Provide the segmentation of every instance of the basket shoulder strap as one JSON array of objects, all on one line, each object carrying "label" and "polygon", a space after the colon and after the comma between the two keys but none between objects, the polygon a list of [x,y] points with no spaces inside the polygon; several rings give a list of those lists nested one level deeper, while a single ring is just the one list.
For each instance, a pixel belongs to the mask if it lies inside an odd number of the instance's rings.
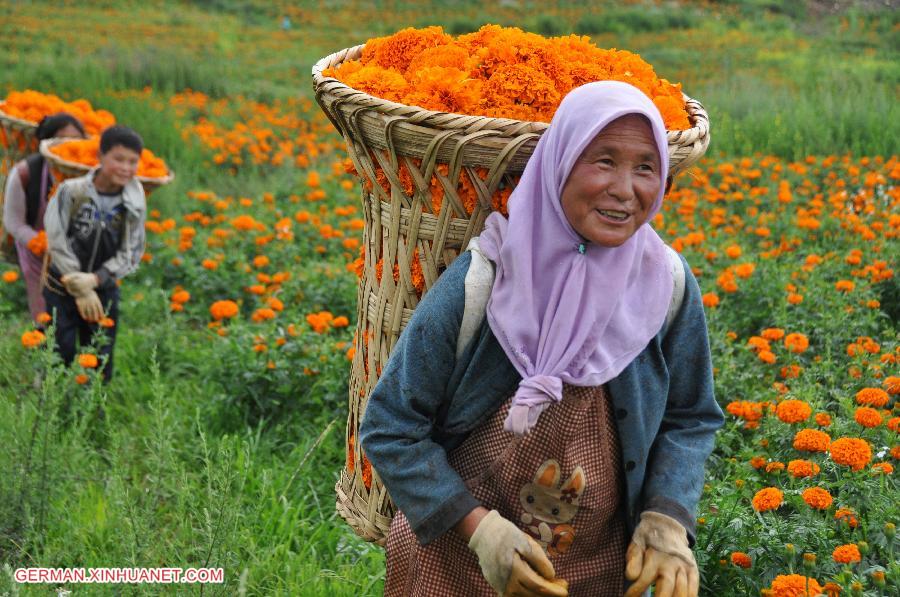
[{"label": "basket shoulder strap", "polygon": [[471,255],[471,262],[465,278],[465,304],[463,317],[457,342],[456,355],[457,361],[461,356],[464,350],[480,328],[485,317],[487,304],[494,281],[495,272],[493,263],[481,252],[477,237],[471,239],[467,248]]},{"label": "basket shoulder strap", "polygon": [[667,332],[672,322],[677,315],[683,302],[685,290],[685,272],[683,264],[677,252],[671,247],[666,244],[666,250],[669,262],[670,269],[673,279],[674,286],[671,301],[667,313],[664,325],[665,332]]}]

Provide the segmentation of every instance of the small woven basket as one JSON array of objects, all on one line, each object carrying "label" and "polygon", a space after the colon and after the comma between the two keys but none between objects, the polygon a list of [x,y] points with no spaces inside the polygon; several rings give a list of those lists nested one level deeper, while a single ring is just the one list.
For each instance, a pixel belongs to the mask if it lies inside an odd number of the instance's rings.
[{"label": "small woven basket", "polygon": [[33,122],[14,117],[2,111],[6,101],[0,101],[0,152],[3,152],[5,159],[14,163],[33,153],[38,150],[38,141],[36,135],[37,124]]},{"label": "small woven basket", "polygon": [[[357,434],[368,398],[400,334],[424,292],[432,287],[439,275],[483,228],[486,217],[498,206],[496,194],[509,192],[529,159],[546,123],[436,112],[384,100],[359,91],[322,74],[323,70],[360,57],[363,45],[342,50],[318,61],[311,70],[317,103],[346,140],[348,154],[363,185],[362,199],[365,222],[363,240],[365,259],[358,291],[357,328],[350,380],[349,411],[346,432],[347,462],[336,485],[337,511],[362,538],[384,545],[394,509],[385,487],[360,449]],[[671,174],[689,167],[703,155],[709,143],[709,118],[700,103],[685,96],[692,129],[667,133]],[[478,199],[467,203],[460,196],[463,173]],[[442,199],[436,210],[431,192],[439,185]]]},{"label": "small woven basket", "polygon": [[[45,157],[56,180],[61,181],[66,179],[85,175],[92,167],[87,165],[64,159],[50,150],[53,146],[73,140],[71,139],[52,138],[41,141],[39,145],[39,151]],[[165,177],[152,177],[136,176],[143,187],[146,195],[163,185],[170,183],[174,178],[174,174],[170,169]]]}]

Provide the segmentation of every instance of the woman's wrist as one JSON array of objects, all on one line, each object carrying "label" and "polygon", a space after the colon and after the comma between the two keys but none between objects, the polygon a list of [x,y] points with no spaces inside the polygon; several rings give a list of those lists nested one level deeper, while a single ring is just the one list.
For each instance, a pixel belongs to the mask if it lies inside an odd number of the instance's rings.
[{"label": "woman's wrist", "polygon": [[482,506],[478,506],[472,510],[452,528],[455,532],[468,542],[483,518],[489,513],[488,509]]}]

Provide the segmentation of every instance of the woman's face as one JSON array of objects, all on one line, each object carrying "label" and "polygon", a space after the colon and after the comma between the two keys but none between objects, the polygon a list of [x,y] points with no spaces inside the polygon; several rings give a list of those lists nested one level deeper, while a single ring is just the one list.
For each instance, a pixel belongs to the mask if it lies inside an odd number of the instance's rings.
[{"label": "woman's face", "polygon": [[82,138],[83,136],[79,130],[75,126],[71,124],[67,124],[66,126],[58,130],[54,135],[54,137],[59,138]]},{"label": "woman's face", "polygon": [[633,114],[621,117],[608,124],[589,144],[575,163],[562,191],[561,204],[570,225],[587,241],[606,247],[617,247],[627,241],[647,220],[654,202],[661,188],[660,159],[650,124],[642,115]]}]

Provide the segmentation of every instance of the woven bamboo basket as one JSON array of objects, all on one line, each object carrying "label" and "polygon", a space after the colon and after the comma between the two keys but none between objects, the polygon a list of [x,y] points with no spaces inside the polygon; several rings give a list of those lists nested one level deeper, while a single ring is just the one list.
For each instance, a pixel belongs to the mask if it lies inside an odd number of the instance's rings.
[{"label": "woven bamboo basket", "polygon": [[0,100],[0,150],[4,155],[5,159],[14,163],[22,159],[28,155],[38,150],[38,141],[36,135],[37,123],[17,118],[5,113],[3,109],[6,102]]},{"label": "woven bamboo basket", "polygon": [[[49,150],[52,146],[72,140],[54,138],[41,141],[39,147],[40,152],[50,164],[50,169],[57,181],[61,181],[70,178],[84,176],[92,167],[79,163],[66,160]],[[146,195],[163,185],[170,183],[174,178],[174,173],[170,169],[165,177],[152,177],[136,176],[143,187]]]},{"label": "woven bamboo basket", "polygon": [[[363,45],[339,51],[318,61],[311,70],[317,103],[345,139],[349,156],[363,185],[362,199],[365,221],[363,243],[365,252],[364,269],[358,288],[357,329],[349,392],[349,412],[346,431],[347,461],[336,486],[338,512],[362,538],[384,545],[394,508],[384,486],[360,449],[357,433],[368,398],[400,334],[424,292],[431,288],[440,274],[483,228],[484,221],[497,203],[491,201],[495,194],[512,190],[547,123],[434,112],[373,97],[322,74],[323,70],[360,57]],[[671,173],[686,169],[703,155],[709,143],[709,119],[701,104],[685,96],[692,129],[667,133]],[[463,174],[475,189],[477,201],[467,209],[458,192]],[[438,183],[444,196],[437,212],[432,208],[431,187]],[[387,190],[378,182],[379,176],[389,184]],[[418,289],[410,270],[415,265]]]}]

